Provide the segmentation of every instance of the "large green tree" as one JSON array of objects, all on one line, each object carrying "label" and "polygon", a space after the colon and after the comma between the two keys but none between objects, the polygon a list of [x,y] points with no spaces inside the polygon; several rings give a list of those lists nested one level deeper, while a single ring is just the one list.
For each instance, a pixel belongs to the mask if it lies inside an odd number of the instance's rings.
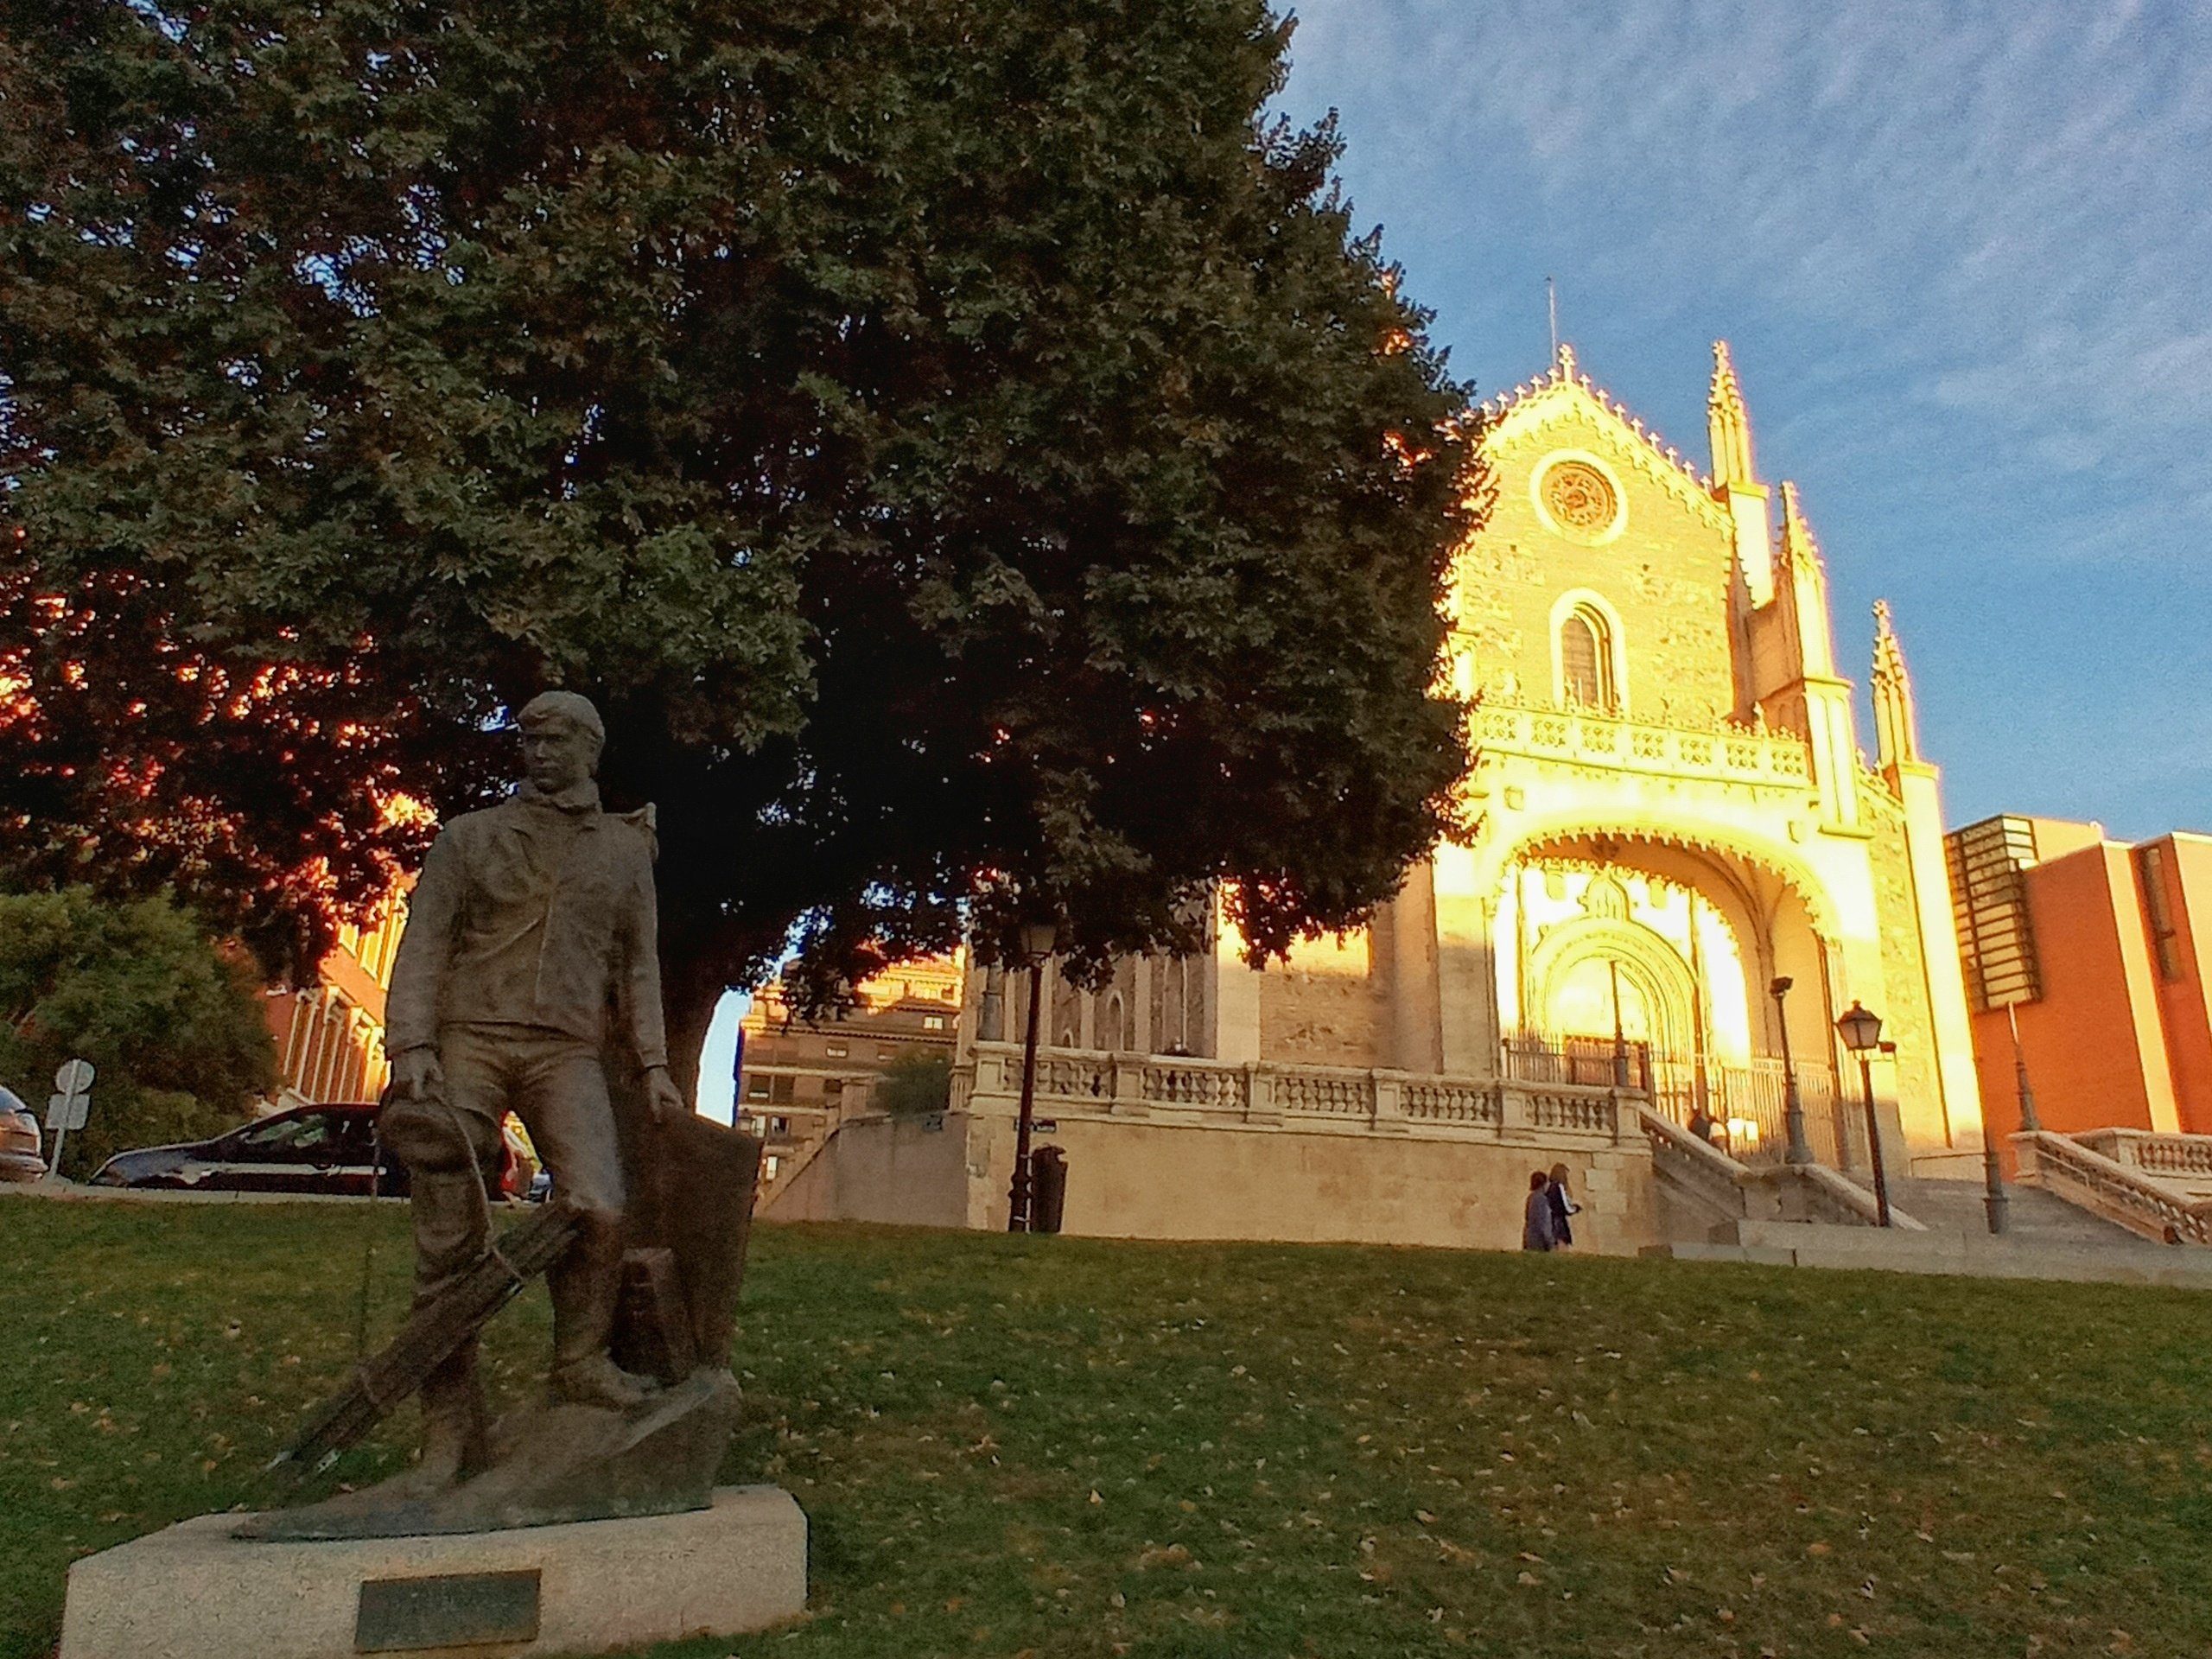
[{"label": "large green tree", "polygon": [[1058,916],[1084,955],[1189,940],[1193,896],[1220,881],[1257,951],[1360,918],[1440,830],[1463,760],[1459,707],[1434,690],[1440,580],[1472,493],[1456,387],[1372,238],[1357,238],[1332,181],[1336,136],[1268,121],[1291,30],[1249,0],[8,0],[0,70],[0,471],[19,542],[1,593],[0,669],[17,687],[0,717],[0,852],[41,880],[175,880],[257,938],[302,938],[419,832],[377,820],[379,796],[403,788],[454,810],[497,786],[504,713],[549,683],[589,691],[609,715],[609,798],[659,803],[664,963],[678,1050],[692,1048],[722,987],[757,974],[797,931],[817,990],[890,954],[945,945],[969,919],[989,951],[1026,912]]}]

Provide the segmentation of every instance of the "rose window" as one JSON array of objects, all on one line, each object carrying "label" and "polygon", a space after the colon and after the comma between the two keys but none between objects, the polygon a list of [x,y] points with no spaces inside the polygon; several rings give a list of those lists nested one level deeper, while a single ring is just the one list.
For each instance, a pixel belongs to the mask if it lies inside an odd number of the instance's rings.
[{"label": "rose window", "polygon": [[1542,498],[1548,513],[1561,529],[1585,535],[1599,535],[1612,525],[1618,510],[1618,499],[1611,481],[1598,468],[1584,461],[1568,460],[1557,462],[1548,470],[1543,480]]}]

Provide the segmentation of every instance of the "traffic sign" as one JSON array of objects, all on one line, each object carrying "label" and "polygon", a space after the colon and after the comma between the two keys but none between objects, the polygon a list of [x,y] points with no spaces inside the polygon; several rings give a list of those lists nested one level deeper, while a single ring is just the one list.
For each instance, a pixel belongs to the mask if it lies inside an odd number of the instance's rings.
[{"label": "traffic sign", "polygon": [[49,1096],[44,1126],[49,1130],[62,1131],[82,1128],[87,1122],[89,1097],[57,1093]]},{"label": "traffic sign", "polygon": [[60,1168],[62,1150],[68,1130],[82,1128],[87,1122],[90,1092],[97,1071],[89,1061],[73,1058],[58,1069],[54,1080],[57,1091],[48,1100],[45,1127],[55,1132],[53,1156],[48,1171],[49,1177],[58,1176]]}]

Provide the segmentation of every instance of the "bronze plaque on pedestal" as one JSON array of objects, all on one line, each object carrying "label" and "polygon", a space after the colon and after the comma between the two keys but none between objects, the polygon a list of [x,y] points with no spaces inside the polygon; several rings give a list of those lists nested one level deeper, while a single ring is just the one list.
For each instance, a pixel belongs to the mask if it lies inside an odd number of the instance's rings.
[{"label": "bronze plaque on pedestal", "polygon": [[535,1640],[540,1626],[540,1572],[532,1569],[366,1580],[360,1586],[353,1647],[359,1653],[397,1652]]}]

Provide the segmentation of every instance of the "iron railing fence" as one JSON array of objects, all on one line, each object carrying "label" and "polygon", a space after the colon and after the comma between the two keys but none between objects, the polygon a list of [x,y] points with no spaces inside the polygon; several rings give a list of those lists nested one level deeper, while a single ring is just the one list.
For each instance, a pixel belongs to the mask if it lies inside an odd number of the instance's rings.
[{"label": "iron railing fence", "polygon": [[[1510,1034],[1503,1043],[1503,1075],[1515,1081],[1598,1086],[1622,1085],[1648,1095],[1652,1109],[1747,1165],[1781,1162],[1787,1150],[1786,1074],[1781,1059],[1764,1057],[1731,1065],[1670,1054],[1639,1040],[1521,1032]],[[1849,1116],[1853,1103],[1840,1095],[1834,1070],[1821,1062],[1794,1063],[1808,1145],[1816,1162],[1843,1170],[1863,1161],[1863,1140]]]}]

